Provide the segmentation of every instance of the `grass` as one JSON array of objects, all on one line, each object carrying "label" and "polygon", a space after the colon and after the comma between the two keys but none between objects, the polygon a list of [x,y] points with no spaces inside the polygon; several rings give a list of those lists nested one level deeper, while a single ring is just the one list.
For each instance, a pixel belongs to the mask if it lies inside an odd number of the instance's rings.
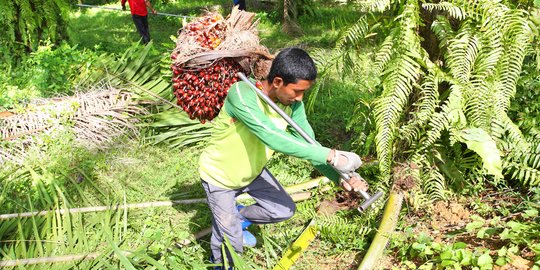
[{"label": "grass", "polygon": [[[317,17],[299,17],[299,23],[305,34],[301,36],[290,36],[281,31],[280,19],[272,6],[266,6],[256,3],[248,4],[248,11],[256,12],[260,22],[259,30],[262,43],[273,51],[290,46],[300,46],[309,49],[321,47],[327,48],[332,47],[340,31],[348,25],[352,25],[361,15],[351,8],[343,7],[336,10],[335,6],[320,6]],[[69,28],[70,42],[83,48],[87,48],[105,52],[122,53],[130,44],[139,40],[139,36],[132,21],[129,12],[95,9],[81,8],[77,11],[73,11],[70,17]],[[154,16],[149,14],[149,26],[151,36],[159,52],[170,52],[174,47],[174,41],[177,32],[182,26],[182,19],[176,17]],[[221,0],[203,1],[182,1],[154,6],[158,12],[190,16],[197,16],[206,10],[219,10],[222,15],[227,15],[232,7],[232,1]],[[120,8],[120,4],[116,3],[106,7]]]},{"label": "grass", "polygon": [[[197,157],[198,151],[169,149],[164,146],[155,146],[141,145],[136,141],[130,141],[123,145],[119,145],[106,154],[107,158],[105,164],[101,164],[100,170],[97,174],[99,182],[109,186],[111,192],[117,193],[126,191],[126,196],[134,199],[138,202],[142,201],[159,200],[168,199],[172,196],[181,197],[199,197],[205,195],[200,190],[197,169]],[[117,195],[116,199],[122,198]],[[147,192],[152,189],[152,193]]]},{"label": "grass", "polygon": [[[150,145],[138,139],[120,139],[109,149],[98,151],[85,151],[69,146],[68,141],[58,138],[49,142],[58,148],[48,157],[37,163],[41,173],[47,174],[51,182],[62,184],[64,188],[59,192],[50,189],[50,196],[60,198],[64,196],[75,206],[92,206],[204,197],[204,193],[198,179],[197,164],[201,148],[172,149],[164,145]],[[183,248],[177,248],[176,243],[211,224],[210,213],[205,204],[183,206],[138,209],[73,215],[79,226],[66,226],[65,233],[79,232],[78,237],[86,243],[85,249],[78,246],[56,247],[41,255],[62,255],[72,252],[106,251],[118,256],[99,258],[93,262],[79,264],[79,268],[131,268],[146,268],[158,262],[170,269],[203,269],[209,255],[209,235]],[[83,9],[72,12],[70,19],[70,43],[82,50],[119,54],[139,39],[129,13],[92,9]],[[299,22],[304,29],[304,36],[292,37],[283,34],[272,13],[259,12],[262,42],[274,52],[285,46],[301,46],[308,50],[332,47],[342,27],[353,23],[358,15],[347,8],[335,10],[331,7],[321,7],[319,17],[302,17]],[[247,249],[243,257],[263,268],[271,268],[286,247],[300,234],[304,226],[314,215],[314,209],[318,201],[333,196],[327,192],[316,192],[312,199],[297,204],[298,212],[291,220],[277,224],[259,226],[254,229],[261,245],[254,249]],[[344,136],[346,119],[354,106],[355,88],[351,86],[341,86],[340,80],[328,84],[316,106],[317,111],[309,116],[317,133],[326,145],[339,146],[348,144],[348,137]],[[297,184],[313,176],[313,168],[305,161],[277,154],[268,166],[283,185]],[[157,54],[167,54],[175,46],[171,38],[181,26],[181,21],[175,18],[150,16],[149,23]],[[160,12],[187,15],[198,15],[202,9],[220,6],[225,10],[230,10],[231,1],[182,1],[154,7]],[[325,250],[337,249],[348,254],[357,252],[327,239],[320,239],[307,253],[295,269],[309,269],[324,260],[329,261],[335,257],[325,257]],[[17,204],[30,208],[22,193],[16,204],[1,211],[10,212],[18,210]],[[125,258],[120,256],[119,249],[141,254]],[[4,245],[0,249],[0,257],[7,259],[5,255],[12,246]],[[18,234],[10,234],[0,230],[0,242]],[[44,226],[41,238],[52,232],[50,227]],[[32,240],[37,235],[25,234],[24,239]],[[65,265],[60,264],[52,266],[61,269],[72,264]],[[71,183],[69,179],[82,180],[82,183]],[[30,183],[19,183],[33,189]],[[42,202],[41,207],[53,204]],[[31,253],[19,253],[29,257]],[[120,7],[117,3],[109,7]],[[253,6],[254,11],[262,7]],[[37,196],[36,201],[44,199]]]},{"label": "grass", "polygon": [[[83,48],[87,48],[105,52],[121,54],[132,43],[139,41],[140,37],[136,30],[129,11],[123,11],[107,10],[95,8],[81,8],[77,11],[72,12],[70,18],[68,31],[71,44],[78,44]],[[163,53],[172,51],[175,43],[174,39],[178,30],[182,27],[182,17],[171,17],[149,14],[148,18],[150,34],[155,44],[158,51]],[[230,1],[220,0],[214,1],[183,1],[175,3],[170,3],[166,5],[155,5],[154,7],[158,12],[188,16],[196,16],[207,9],[222,9],[231,5]],[[105,7],[121,9],[119,2],[118,3],[107,5]]]}]

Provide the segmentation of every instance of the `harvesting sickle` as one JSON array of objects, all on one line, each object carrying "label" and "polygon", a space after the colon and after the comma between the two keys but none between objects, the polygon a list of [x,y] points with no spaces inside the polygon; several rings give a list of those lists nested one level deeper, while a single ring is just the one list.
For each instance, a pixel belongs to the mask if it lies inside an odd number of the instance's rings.
[{"label": "harvesting sickle", "polygon": [[[262,99],[270,106],[292,127],[309,143],[313,145],[317,144],[315,140],[312,138],[293,120],[266,95],[260,90],[246,77],[244,73],[238,71],[237,75],[240,79],[246,83],[255,91],[258,96]],[[378,199],[383,195],[383,191],[379,191],[374,195],[372,196],[365,191],[360,190],[359,193],[364,199],[364,201],[358,208],[358,212],[363,212]],[[332,164],[337,173],[339,173],[340,177],[346,181],[347,181],[351,178],[350,174],[355,172],[344,173],[340,170],[336,169],[336,165]]]}]

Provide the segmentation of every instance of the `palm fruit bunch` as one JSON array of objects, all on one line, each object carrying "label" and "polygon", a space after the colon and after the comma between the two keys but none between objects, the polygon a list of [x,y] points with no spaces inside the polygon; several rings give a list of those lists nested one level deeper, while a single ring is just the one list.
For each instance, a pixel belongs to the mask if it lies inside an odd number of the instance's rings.
[{"label": "palm fruit bunch", "polygon": [[[173,63],[171,67],[173,74],[172,80],[173,84],[173,90],[177,100],[177,104],[188,114],[191,119],[197,118],[202,123],[213,119],[219,112],[226,96],[226,92],[232,84],[238,80],[236,75],[242,68],[235,62],[229,59],[218,59],[205,67],[190,67],[183,63]],[[187,39],[192,54],[213,50],[218,47],[224,38],[226,27],[225,21],[222,16],[215,14],[209,14],[198,19],[184,26],[180,31],[183,38],[183,45],[185,45]],[[176,49],[170,56],[173,61],[177,59],[179,53]]]},{"label": "palm fruit bunch", "polygon": [[192,119],[198,118],[202,124],[207,120],[211,120],[216,116],[223,105],[229,87],[238,80],[236,73],[242,69],[236,62],[228,59],[221,59],[209,67],[197,69],[184,69],[173,67],[173,85],[174,93],[177,99],[177,103]]},{"label": "palm fruit bunch", "polygon": [[225,20],[220,14],[208,13],[185,25],[179,30],[175,48],[171,55],[172,84],[177,103],[192,119],[198,119],[202,124],[216,117],[223,105],[228,90],[238,79],[236,74],[240,71],[258,78],[265,75],[272,57],[264,46],[260,45],[256,29],[257,22],[253,20],[255,14],[239,10],[235,8]]},{"label": "palm fruit bunch", "polygon": [[[217,47],[220,44],[224,37],[226,25],[225,26],[225,21],[221,15],[217,14],[208,14],[210,15],[204,16],[193,22],[186,24],[181,30],[185,35],[194,37],[198,44],[203,47],[213,49]],[[174,54],[171,56],[174,57]]]}]

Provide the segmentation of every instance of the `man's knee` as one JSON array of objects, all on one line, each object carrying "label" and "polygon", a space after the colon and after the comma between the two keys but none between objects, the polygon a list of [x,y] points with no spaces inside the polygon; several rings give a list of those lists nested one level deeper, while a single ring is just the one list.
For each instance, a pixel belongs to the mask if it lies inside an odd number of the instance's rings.
[{"label": "man's knee", "polygon": [[290,219],[295,213],[296,209],[296,207],[295,203],[291,201],[291,203],[289,203],[285,204],[280,207],[276,208],[274,217],[273,217],[276,222],[283,221]]}]

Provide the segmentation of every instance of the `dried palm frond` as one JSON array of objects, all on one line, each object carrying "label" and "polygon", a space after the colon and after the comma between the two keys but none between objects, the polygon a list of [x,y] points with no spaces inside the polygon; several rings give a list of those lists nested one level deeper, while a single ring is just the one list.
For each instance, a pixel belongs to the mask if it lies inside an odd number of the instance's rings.
[{"label": "dried palm frond", "polygon": [[29,145],[29,142],[19,141],[15,142],[2,142],[2,144],[0,148],[0,164],[2,164],[6,161],[9,161],[16,164],[21,164],[23,163],[24,157],[26,157],[25,145]]},{"label": "dried palm frond", "polygon": [[71,130],[75,136],[77,142],[90,147],[104,147],[118,136],[129,133],[136,134],[135,124],[139,119],[133,116],[146,114],[145,110],[132,98],[132,94],[120,88],[114,87],[106,82],[102,82],[87,92],[68,97],[36,100],[24,113],[16,114],[0,119],[0,135],[5,145],[0,151],[0,164],[8,160],[18,163],[24,160],[25,150],[41,141],[40,135],[60,130]]},{"label": "dried palm frond", "polygon": [[234,29],[240,31],[246,30],[248,31],[257,32],[256,28],[258,24],[259,20],[253,20],[256,14],[254,13],[244,11],[237,8],[239,7],[234,7],[231,13],[226,20],[227,28],[229,31]]},{"label": "dried palm frond", "polygon": [[114,138],[127,132],[138,133],[135,124],[138,120],[132,116],[146,114],[146,110],[133,100],[132,93],[110,87],[104,90],[99,90],[77,97],[80,107],[76,112],[73,120],[74,124],[74,131],[78,139],[84,142],[88,142],[94,144],[101,144],[110,142]]},{"label": "dried palm frond", "polygon": [[218,21],[206,27],[211,30],[215,24],[219,24],[223,25],[224,31],[223,37],[218,46],[212,49],[201,46],[197,40],[202,37],[198,35],[193,35],[193,32],[187,31],[182,27],[178,32],[178,36],[173,54],[175,58],[174,64],[179,66],[193,68],[204,68],[223,58],[233,58],[239,62],[247,58],[249,63],[242,64],[245,72],[249,72],[259,60],[263,61],[273,59],[267,48],[260,44],[257,28],[258,20],[254,20],[255,13],[248,12],[240,10],[236,6],[231,13],[226,19],[222,19],[221,15],[208,12],[205,16],[218,18]]}]

